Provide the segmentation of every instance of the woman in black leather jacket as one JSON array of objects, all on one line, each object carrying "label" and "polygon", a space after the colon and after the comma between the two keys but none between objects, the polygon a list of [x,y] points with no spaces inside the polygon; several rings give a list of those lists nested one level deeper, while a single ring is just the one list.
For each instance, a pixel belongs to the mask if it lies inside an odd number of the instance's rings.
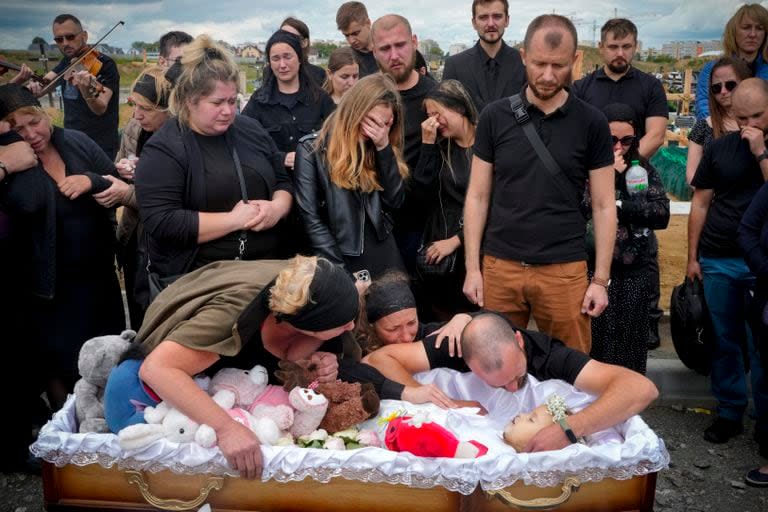
[{"label": "woman in black leather jacket", "polygon": [[393,226],[389,213],[402,205],[405,193],[404,182],[409,172],[401,154],[403,116],[401,101],[394,83],[385,75],[373,75],[358,82],[343,98],[336,111],[328,118],[319,134],[304,137],[297,148],[296,161],[296,199],[314,254],[344,265],[351,272],[366,269],[375,277],[388,269],[404,269],[391,231]]}]

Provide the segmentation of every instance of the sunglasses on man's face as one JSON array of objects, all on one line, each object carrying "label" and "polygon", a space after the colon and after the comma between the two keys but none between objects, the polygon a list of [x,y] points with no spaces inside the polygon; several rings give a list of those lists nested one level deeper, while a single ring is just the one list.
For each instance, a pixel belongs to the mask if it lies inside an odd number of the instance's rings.
[{"label": "sunglasses on man's face", "polygon": [[622,146],[628,147],[632,145],[636,139],[636,136],[632,135],[628,135],[620,138],[613,136],[611,137],[613,146],[620,142]]},{"label": "sunglasses on man's face", "polygon": [[69,42],[73,41],[82,32],[75,34],[68,34],[61,36],[57,36],[53,38],[56,43],[60,44],[65,40]]},{"label": "sunglasses on man's face", "polygon": [[729,92],[733,91],[738,84],[736,81],[725,81],[727,82],[713,83],[710,88],[710,89],[713,94],[721,94],[723,87]]}]

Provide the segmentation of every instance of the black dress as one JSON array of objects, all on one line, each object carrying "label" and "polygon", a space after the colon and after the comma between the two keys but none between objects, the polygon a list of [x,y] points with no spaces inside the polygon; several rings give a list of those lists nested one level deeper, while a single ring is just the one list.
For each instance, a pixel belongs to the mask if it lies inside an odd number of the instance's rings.
[{"label": "black dress", "polygon": [[[435,276],[418,273],[420,287],[426,298],[436,311],[444,316],[477,309],[463,294],[463,285],[466,274],[463,245],[463,212],[465,197],[469,181],[471,158],[471,149],[462,148],[453,143],[449,149],[448,141],[444,139],[437,144],[422,144],[420,158],[413,176],[414,181],[421,189],[421,195],[430,199],[427,208],[429,212],[422,240],[423,245],[457,236],[461,241],[461,245],[454,254],[455,261],[451,272],[444,276]],[[444,161],[443,154],[450,155],[451,166]]]},{"label": "black dress", "polygon": [[92,140],[80,132],[55,128],[50,142],[58,151],[64,163],[66,176],[77,174],[88,176],[92,184],[90,192],[74,200],[69,200],[59,192],[55,182],[41,166],[18,173],[3,182],[0,192],[0,199],[14,223],[14,251],[15,266],[22,288],[19,293],[27,332],[25,340],[35,358],[36,373],[39,383],[52,378],[60,378],[71,385],[78,376],[77,359],[81,345],[91,337],[119,333],[126,327],[121,293],[114,266],[115,246],[114,211],[99,206],[91,196],[108,188],[111,184],[102,174],[116,175],[114,164]]}]

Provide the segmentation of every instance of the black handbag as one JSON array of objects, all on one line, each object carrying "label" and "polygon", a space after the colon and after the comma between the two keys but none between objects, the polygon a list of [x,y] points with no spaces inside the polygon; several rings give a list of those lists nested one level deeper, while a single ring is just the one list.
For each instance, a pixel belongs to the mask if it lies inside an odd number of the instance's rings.
[{"label": "black handbag", "polygon": [[434,234],[429,232],[429,225],[425,228],[420,245],[417,251],[416,258],[416,268],[420,276],[425,277],[442,277],[453,273],[456,265],[456,259],[459,252],[458,248],[452,253],[444,258],[438,263],[433,264],[427,263],[426,254],[428,248],[433,241],[448,239],[448,225],[446,216],[442,201],[442,181],[438,180],[439,185],[438,196],[440,211],[442,216],[444,233]]},{"label": "black handbag", "polygon": [[692,281],[686,277],[682,283],[674,287],[670,303],[670,324],[672,341],[679,358],[684,365],[702,375],[709,375],[711,368],[711,355],[714,344],[714,334],[703,291],[703,283],[697,278]]}]

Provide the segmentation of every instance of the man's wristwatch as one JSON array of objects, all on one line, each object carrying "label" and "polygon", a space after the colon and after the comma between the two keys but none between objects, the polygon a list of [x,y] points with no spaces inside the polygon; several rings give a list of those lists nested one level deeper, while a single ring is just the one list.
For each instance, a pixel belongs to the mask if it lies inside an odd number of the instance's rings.
[{"label": "man's wristwatch", "polygon": [[759,163],[766,159],[768,159],[768,148],[766,148],[761,154],[756,157],[756,161]]},{"label": "man's wristwatch", "polygon": [[603,287],[607,289],[610,285],[611,283],[611,279],[604,280],[594,276],[591,280],[592,283]]},{"label": "man's wristwatch", "polygon": [[566,418],[562,417],[564,418],[558,419],[558,423],[563,430],[566,436],[571,443],[577,443],[578,439],[572,430],[567,422]]}]

